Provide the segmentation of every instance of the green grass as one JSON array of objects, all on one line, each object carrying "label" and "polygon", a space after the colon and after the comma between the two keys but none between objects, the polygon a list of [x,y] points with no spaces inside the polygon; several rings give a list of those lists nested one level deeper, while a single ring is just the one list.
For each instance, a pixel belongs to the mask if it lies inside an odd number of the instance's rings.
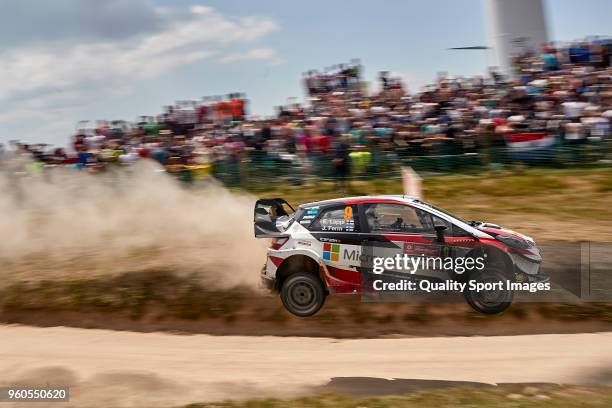
[{"label": "green grass", "polygon": [[403,395],[372,397],[353,397],[337,394],[323,394],[293,399],[270,399],[252,400],[240,402],[220,402],[212,404],[191,404],[184,408],[283,408],[287,407],[296,408],[355,408],[359,407],[376,408],[392,407],[403,408],[454,408],[458,407],[487,408],[493,407],[504,408],[572,408],[576,407],[605,408],[612,406],[612,389],[607,387],[546,386],[542,387],[508,385],[495,387],[483,385],[483,387],[467,388],[433,389]]}]

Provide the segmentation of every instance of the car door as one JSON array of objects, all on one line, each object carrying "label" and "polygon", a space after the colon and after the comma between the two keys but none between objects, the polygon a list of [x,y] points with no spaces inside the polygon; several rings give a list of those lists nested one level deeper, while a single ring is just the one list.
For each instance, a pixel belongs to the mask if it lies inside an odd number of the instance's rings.
[{"label": "car door", "polygon": [[[441,226],[445,227],[443,235],[444,235],[444,243],[441,252],[444,257],[450,257],[455,260],[454,264],[457,265],[458,258],[474,257],[481,253],[481,252],[474,250],[481,246],[478,240],[466,231],[463,229],[447,220],[441,218],[436,215],[432,214],[432,217],[434,226]],[[465,268],[461,266],[457,266],[453,269],[456,274],[462,274],[466,272]]]},{"label": "car door", "polygon": [[439,264],[433,263],[425,264],[426,258],[442,258],[446,256],[448,249],[443,242],[439,242],[434,227],[434,221],[430,213],[421,209],[402,203],[375,202],[362,205],[363,222],[362,247],[363,259],[369,263],[364,268],[373,267],[373,258],[394,258],[399,255],[403,259],[405,254],[411,259],[424,259],[415,263],[411,261],[400,268],[385,269],[385,275],[405,279],[416,279],[429,278],[442,280],[446,279],[446,274]]},{"label": "car door", "polygon": [[307,227],[314,238],[322,244],[321,257],[331,276],[335,279],[357,285],[360,283],[360,275],[357,269],[361,243],[360,230],[360,220],[356,205],[335,204],[320,209],[317,216]]}]

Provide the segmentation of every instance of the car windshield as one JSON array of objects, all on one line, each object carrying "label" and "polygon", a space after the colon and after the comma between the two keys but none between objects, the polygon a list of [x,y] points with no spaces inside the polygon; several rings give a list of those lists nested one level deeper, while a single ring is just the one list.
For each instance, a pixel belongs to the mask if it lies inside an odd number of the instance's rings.
[{"label": "car windshield", "polygon": [[468,225],[472,225],[473,223],[474,222],[464,220],[449,212],[445,210],[435,206],[429,203],[419,200],[415,200],[413,201],[417,203],[433,209],[440,212],[445,214],[453,218],[454,219],[464,223]]}]

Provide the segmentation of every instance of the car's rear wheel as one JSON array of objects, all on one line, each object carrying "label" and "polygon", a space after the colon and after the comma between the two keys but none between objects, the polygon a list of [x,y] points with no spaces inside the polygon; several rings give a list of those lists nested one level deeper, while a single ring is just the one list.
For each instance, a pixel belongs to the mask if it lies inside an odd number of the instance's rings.
[{"label": "car's rear wheel", "polygon": [[295,273],[286,278],[282,285],[280,293],[281,299],[286,309],[295,315],[302,317],[310,316],[314,314],[323,306],[325,299],[325,291],[322,283],[320,279],[312,274],[304,273]]},{"label": "car's rear wheel", "polygon": [[508,308],[511,304],[513,299],[513,291],[506,289],[506,283],[508,278],[499,269],[489,269],[470,275],[470,279],[478,283],[490,283],[503,282],[502,289],[486,290],[482,290],[478,291],[467,288],[464,292],[464,297],[473,309],[481,313],[488,314],[497,314],[502,312]]}]

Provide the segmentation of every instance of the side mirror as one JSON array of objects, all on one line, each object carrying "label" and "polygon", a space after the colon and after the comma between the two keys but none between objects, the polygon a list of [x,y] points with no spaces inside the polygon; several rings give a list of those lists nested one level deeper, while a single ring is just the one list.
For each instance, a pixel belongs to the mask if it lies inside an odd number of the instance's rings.
[{"label": "side mirror", "polygon": [[444,231],[448,228],[444,225],[435,225],[434,228],[436,232],[436,238],[439,243],[444,243]]}]

